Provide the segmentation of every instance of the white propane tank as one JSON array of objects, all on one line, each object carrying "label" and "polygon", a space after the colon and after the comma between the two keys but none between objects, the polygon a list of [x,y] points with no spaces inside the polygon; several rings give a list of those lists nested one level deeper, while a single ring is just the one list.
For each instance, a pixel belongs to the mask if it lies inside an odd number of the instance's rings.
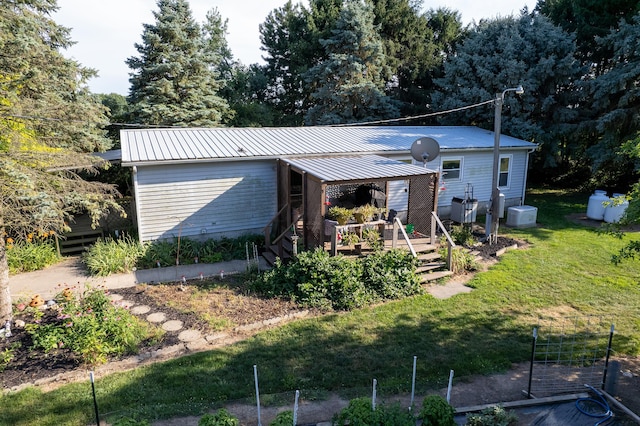
[{"label": "white propane tank", "polygon": [[589,198],[587,210],[587,218],[595,220],[604,220],[605,206],[603,203],[611,201],[607,195],[606,196],[606,191],[600,190],[595,190],[593,196],[592,194]]},{"label": "white propane tank", "polygon": [[620,221],[626,210],[629,204],[628,200],[624,199],[625,200],[618,204],[613,201],[617,198],[624,197],[624,194],[614,193],[612,198],[610,200],[611,204],[606,207],[604,214],[604,221],[608,223],[616,223]]}]

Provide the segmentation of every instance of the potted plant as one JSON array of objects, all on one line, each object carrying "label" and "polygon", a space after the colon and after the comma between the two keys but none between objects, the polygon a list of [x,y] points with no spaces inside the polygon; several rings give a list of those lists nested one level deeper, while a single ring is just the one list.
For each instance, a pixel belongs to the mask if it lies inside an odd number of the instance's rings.
[{"label": "potted plant", "polygon": [[329,216],[338,222],[339,225],[345,225],[352,216],[353,210],[338,206],[334,206],[329,209]]},{"label": "potted plant", "polygon": [[354,208],[354,217],[358,223],[363,223],[371,221],[373,217],[377,212],[377,208],[371,204],[367,204]]}]

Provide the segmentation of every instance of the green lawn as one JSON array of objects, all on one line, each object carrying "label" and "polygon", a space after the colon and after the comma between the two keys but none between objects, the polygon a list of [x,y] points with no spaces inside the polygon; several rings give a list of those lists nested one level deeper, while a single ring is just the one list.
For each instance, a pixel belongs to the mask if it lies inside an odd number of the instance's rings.
[{"label": "green lawn", "polygon": [[[339,392],[349,397],[369,395],[372,378],[377,378],[380,394],[404,393],[411,390],[411,366],[414,355],[418,357],[418,390],[424,394],[428,388],[445,384],[450,368],[460,377],[506,370],[512,363],[528,360],[531,332],[539,315],[578,314],[600,314],[613,316],[616,327],[614,346],[616,354],[638,355],[640,351],[640,262],[628,262],[614,267],[609,257],[626,242],[566,220],[566,214],[586,211],[588,194],[574,194],[557,191],[533,191],[527,195],[527,204],[538,206],[538,228],[515,230],[501,229],[510,236],[529,241],[528,250],[509,251],[491,270],[476,275],[470,284],[476,291],[444,300],[425,295],[354,312],[304,320],[261,333],[251,339],[225,348],[113,375],[97,380],[96,385],[101,412],[133,416],[150,420],[188,414],[200,414],[227,401],[254,397],[253,365],[258,364],[262,402],[267,403],[286,396],[289,403],[295,390],[300,388],[304,398],[319,397],[328,392]],[[45,393],[33,388],[1,398],[0,425],[82,425],[90,423],[93,415],[89,381]]]}]

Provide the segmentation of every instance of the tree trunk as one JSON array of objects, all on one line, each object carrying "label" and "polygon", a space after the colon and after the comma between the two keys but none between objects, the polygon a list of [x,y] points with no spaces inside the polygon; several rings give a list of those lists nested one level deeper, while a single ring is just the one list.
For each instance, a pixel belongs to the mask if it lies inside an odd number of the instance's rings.
[{"label": "tree trunk", "polygon": [[4,231],[4,227],[0,226],[0,327],[3,326],[6,321],[11,319],[12,315],[12,304],[9,283],[9,271],[8,262],[5,244]]}]

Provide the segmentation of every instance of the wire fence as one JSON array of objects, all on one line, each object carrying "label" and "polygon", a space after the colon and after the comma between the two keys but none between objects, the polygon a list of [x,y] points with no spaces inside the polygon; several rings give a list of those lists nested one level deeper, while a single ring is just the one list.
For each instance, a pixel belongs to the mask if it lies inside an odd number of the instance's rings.
[{"label": "wire fence", "polygon": [[586,384],[598,389],[603,389],[606,378],[607,369],[614,327],[610,317],[598,316],[575,316],[566,318],[541,318],[533,331],[532,349],[528,391],[530,397],[542,397],[584,391]]}]

